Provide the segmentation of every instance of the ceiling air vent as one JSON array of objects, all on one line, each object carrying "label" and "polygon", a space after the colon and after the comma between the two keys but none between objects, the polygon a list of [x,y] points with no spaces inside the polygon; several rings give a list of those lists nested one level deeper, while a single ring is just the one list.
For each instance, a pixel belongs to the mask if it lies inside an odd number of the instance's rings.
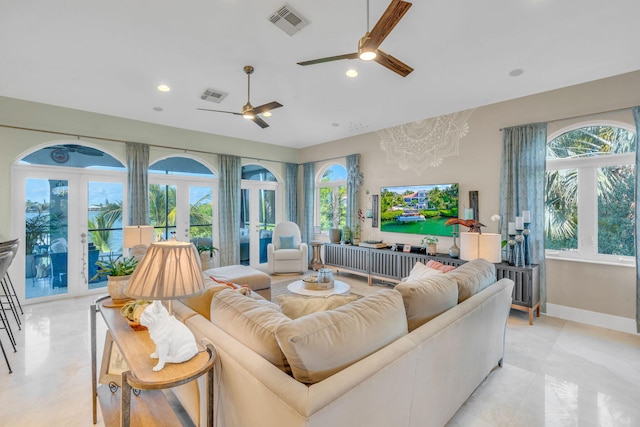
[{"label": "ceiling air vent", "polygon": [[202,101],[203,100],[210,101],[216,103],[220,103],[226,98],[228,94],[218,90],[207,88],[201,96]]},{"label": "ceiling air vent", "polygon": [[273,23],[285,32],[291,36],[307,25],[309,21],[288,5],[285,4],[281,7],[269,17],[269,21]]}]

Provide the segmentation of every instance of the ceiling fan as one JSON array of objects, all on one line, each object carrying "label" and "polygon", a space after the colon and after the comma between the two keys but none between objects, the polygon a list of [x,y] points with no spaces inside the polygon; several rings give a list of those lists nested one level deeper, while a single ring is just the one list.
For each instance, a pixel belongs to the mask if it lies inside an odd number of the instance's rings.
[{"label": "ceiling fan", "polygon": [[46,147],[44,149],[52,149],[50,156],[57,163],[66,163],[70,157],[70,153],[76,153],[89,156],[102,156],[105,154],[103,152],[97,149],[90,147],[80,145],[76,144],[64,144]]},{"label": "ceiling fan", "polygon": [[274,109],[282,107],[283,105],[275,101],[255,107],[252,106],[250,102],[250,76],[254,71],[254,67],[249,65],[243,67],[243,71],[247,74],[248,82],[248,91],[247,102],[243,107],[240,113],[236,112],[198,108],[198,110],[207,111],[226,113],[243,116],[243,117],[252,121],[262,128],[270,127],[262,118],[257,115],[260,114],[265,113]]},{"label": "ceiling fan", "polygon": [[[303,66],[345,59],[353,59],[372,60],[404,77],[412,72],[413,68],[378,48],[385,38],[386,38],[412,5],[412,3],[400,0],[392,0],[390,4],[371,31],[367,31],[365,35],[358,41],[358,52],[306,61],[297,63]],[[367,26],[369,19],[369,3],[367,0]]]}]

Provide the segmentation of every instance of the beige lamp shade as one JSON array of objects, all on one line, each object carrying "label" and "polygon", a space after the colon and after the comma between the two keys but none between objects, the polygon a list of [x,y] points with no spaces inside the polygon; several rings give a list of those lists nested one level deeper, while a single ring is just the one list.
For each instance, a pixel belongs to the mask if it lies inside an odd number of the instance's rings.
[{"label": "beige lamp shade", "polygon": [[134,298],[160,300],[168,300],[200,294],[204,291],[204,282],[202,272],[198,263],[198,255],[197,250],[191,242],[182,242],[172,239],[168,241],[151,243],[146,254],[135,270],[125,290],[126,295]]},{"label": "beige lamp shade", "polygon": [[153,226],[147,225],[138,225],[134,226],[127,226],[123,227],[123,248],[134,248],[135,246],[142,245],[146,246],[150,244],[153,240],[154,234],[154,230]]},{"label": "beige lamp shade", "polygon": [[473,259],[482,258],[493,263],[499,263],[502,261],[501,252],[501,235],[494,233],[482,233],[462,232],[460,235],[460,259],[468,261]]}]

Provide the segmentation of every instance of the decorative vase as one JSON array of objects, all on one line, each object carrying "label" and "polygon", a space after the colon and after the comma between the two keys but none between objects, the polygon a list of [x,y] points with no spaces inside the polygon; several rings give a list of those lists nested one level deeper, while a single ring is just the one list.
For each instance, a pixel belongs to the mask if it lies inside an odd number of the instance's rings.
[{"label": "decorative vase", "polygon": [[449,254],[451,258],[455,258],[455,259],[459,258],[460,254],[460,248],[457,246],[456,239],[457,236],[454,233],[453,238],[453,244],[449,249]]},{"label": "decorative vase", "polygon": [[346,226],[343,228],[342,239],[345,243],[350,243],[352,238],[351,233],[350,227]]},{"label": "decorative vase", "polygon": [[333,228],[329,230],[330,242],[333,243],[340,243],[341,237],[341,230],[336,228]]},{"label": "decorative vase", "polygon": [[205,251],[200,254],[200,255],[202,270],[203,271],[213,268],[214,268],[214,259],[210,251]]},{"label": "decorative vase", "polygon": [[107,288],[108,292],[112,299],[115,304],[123,303],[130,299],[124,292],[131,276],[127,275],[128,276],[108,276]]},{"label": "decorative vase", "polygon": [[437,244],[435,243],[429,243],[427,247],[427,255],[431,255],[435,256],[436,254],[437,248]]}]

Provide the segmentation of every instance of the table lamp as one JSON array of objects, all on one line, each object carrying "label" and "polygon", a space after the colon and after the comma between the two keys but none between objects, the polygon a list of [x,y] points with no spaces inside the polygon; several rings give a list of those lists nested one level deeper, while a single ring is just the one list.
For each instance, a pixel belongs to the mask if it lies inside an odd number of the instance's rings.
[{"label": "table lamp", "polygon": [[130,255],[139,260],[140,261],[144,256],[147,250],[148,245],[153,241],[154,234],[154,230],[153,226],[147,225],[137,225],[133,226],[127,226],[123,227],[123,248],[130,248]]},{"label": "table lamp", "polygon": [[173,238],[167,241],[151,243],[146,253],[135,270],[124,293],[132,298],[156,300],[168,300],[169,314],[172,315],[172,300],[200,294],[205,290],[202,272],[198,261],[199,257],[196,248],[192,243],[178,241]]},{"label": "table lamp", "polygon": [[494,264],[502,262],[501,249],[501,235],[494,233],[461,232],[460,235],[460,259],[468,261],[473,259],[482,258]]}]

